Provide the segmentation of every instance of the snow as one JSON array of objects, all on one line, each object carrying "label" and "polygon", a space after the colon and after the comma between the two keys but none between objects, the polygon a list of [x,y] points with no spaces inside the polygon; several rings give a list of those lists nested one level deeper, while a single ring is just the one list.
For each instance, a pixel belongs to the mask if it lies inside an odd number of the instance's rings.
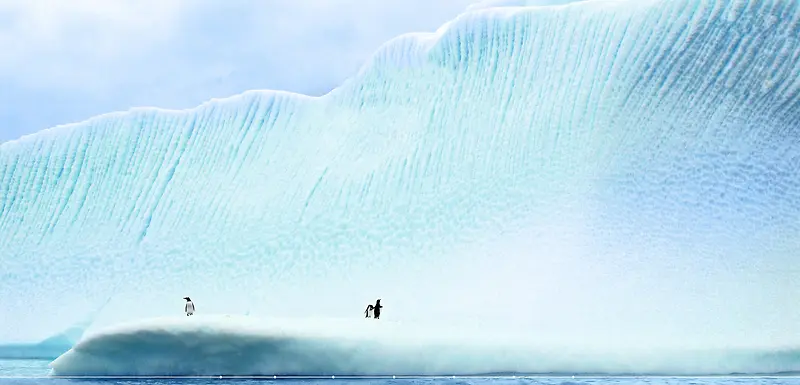
[{"label": "snow", "polygon": [[[443,329],[418,330],[397,322],[369,319],[320,319],[298,318],[292,319],[258,318],[236,315],[197,315],[188,317],[167,317],[141,320],[114,326],[90,335],[71,350],[51,363],[54,375],[152,376],[157,375],[286,375],[377,374],[389,372],[396,374],[410,374],[420,371],[448,373],[458,369],[460,360],[455,357],[438,357],[441,353],[432,350],[436,345],[459,342],[459,335],[442,335]],[[491,363],[472,363],[487,368],[501,363],[496,359]],[[463,349],[465,344],[459,343],[458,348]]]},{"label": "snow", "polygon": [[647,352],[600,352],[575,349],[550,350],[541,346],[537,349],[509,341],[510,334],[490,336],[475,329],[442,328],[372,319],[295,319],[259,318],[234,315],[198,315],[189,317],[170,317],[139,320],[111,327],[90,335],[50,364],[54,376],[325,376],[380,375],[459,375],[501,373],[647,373],[727,374],[736,371],[797,371],[800,367],[792,358],[793,351],[764,358],[759,351],[672,352],[668,354]]}]

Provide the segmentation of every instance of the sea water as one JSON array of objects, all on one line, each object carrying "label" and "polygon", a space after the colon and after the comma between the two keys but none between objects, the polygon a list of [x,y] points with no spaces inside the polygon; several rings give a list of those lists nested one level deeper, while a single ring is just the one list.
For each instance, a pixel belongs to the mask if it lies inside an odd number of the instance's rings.
[{"label": "sea water", "polygon": [[551,385],[608,384],[631,385],[649,384],[688,385],[722,385],[741,384],[800,385],[800,376],[776,376],[764,377],[742,376],[676,377],[639,377],[539,376],[459,377],[427,377],[381,378],[371,377],[353,378],[349,377],[315,378],[279,378],[275,379],[263,378],[140,378],[48,378],[50,360],[0,360],[0,385],[16,384],[27,385],[45,384],[50,385],[73,384],[89,385],[96,384],[144,384],[153,385],[186,384],[198,385],[205,384],[235,384],[240,385],[279,382],[283,385],[303,384],[308,385],[326,384],[331,385],[347,385],[351,384],[366,385],[380,384],[415,385],[425,384],[438,385],[530,385],[536,384]]}]

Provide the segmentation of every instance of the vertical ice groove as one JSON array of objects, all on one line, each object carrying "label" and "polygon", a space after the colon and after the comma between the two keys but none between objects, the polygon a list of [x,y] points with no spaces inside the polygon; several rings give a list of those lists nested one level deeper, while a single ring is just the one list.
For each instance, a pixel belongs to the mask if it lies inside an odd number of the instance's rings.
[{"label": "vertical ice groove", "polygon": [[121,232],[125,225],[132,203],[130,198],[136,189],[134,185],[136,170],[136,166],[142,144],[142,131],[130,128],[130,123],[120,119],[115,119],[111,129],[118,139],[118,143],[122,148],[117,153],[116,166],[109,178],[113,178],[114,183],[106,187],[104,196],[112,196],[112,209],[107,211],[104,216],[103,221],[108,224],[107,229],[108,233]]},{"label": "vertical ice groove", "polygon": [[244,139],[247,135],[250,128],[248,125],[248,121],[252,113],[254,113],[254,104],[250,98],[242,99],[242,104],[235,109],[235,114],[231,120],[230,125],[238,131],[234,141],[232,141],[229,153],[229,164],[235,169],[235,165],[241,149],[247,143],[244,143]]},{"label": "vertical ice groove", "polygon": [[157,212],[165,193],[173,180],[176,171],[186,150],[187,145],[191,142],[196,122],[196,118],[192,117],[187,117],[179,123],[174,121],[176,127],[180,127],[185,126],[186,128],[179,131],[175,141],[175,145],[168,169],[166,170],[153,199],[153,202],[144,219],[143,226],[138,237],[139,243],[146,237],[154,216]]},{"label": "vertical ice groove", "polygon": [[[185,210],[178,207],[174,207],[174,200],[176,196],[180,196],[185,193],[194,193],[191,188],[193,182],[196,178],[191,174],[185,176],[186,182],[181,181],[182,177],[176,174],[179,163],[201,166],[201,159],[194,159],[190,149],[194,147],[204,147],[206,143],[203,140],[203,136],[208,127],[208,110],[213,111],[215,108],[210,108],[199,114],[191,117],[192,121],[188,124],[187,128],[186,139],[182,142],[180,151],[175,164],[171,171],[173,175],[170,180],[175,177],[177,183],[167,184],[162,196],[166,193],[166,187],[170,187],[170,193],[163,197],[160,201],[158,209],[163,215],[159,223],[161,228],[166,233],[179,226],[186,214]],[[153,215],[157,214],[154,209]]]},{"label": "vertical ice groove", "polygon": [[[10,189],[12,177],[15,170],[18,159],[17,157],[13,157],[13,161],[9,159],[13,156],[7,152],[3,153],[0,153],[0,160],[3,164],[3,172],[0,176],[0,231],[4,231],[8,217],[5,214],[7,205],[9,204],[11,197]],[[0,241],[0,245],[4,244]]]},{"label": "vertical ice groove", "polygon": [[96,192],[97,196],[103,196],[110,197],[111,201],[109,210],[99,213],[99,221],[106,224],[108,229],[117,227],[119,223],[110,224],[114,219],[121,217],[123,213],[119,210],[124,210],[123,197],[128,188],[126,183],[129,167],[129,162],[134,156],[136,147],[138,143],[138,139],[135,134],[123,128],[124,126],[121,120],[118,119],[108,122],[107,132],[114,135],[115,141],[115,147],[121,150],[114,152],[114,157],[112,162],[110,162],[105,174],[110,182],[102,186],[102,190]]},{"label": "vertical ice groove", "polygon": [[[8,211],[12,214],[13,221],[9,223],[10,227],[8,231],[13,234],[17,234],[19,221],[22,219],[20,213],[20,206],[24,210],[27,202],[27,198],[24,194],[29,184],[30,176],[34,169],[32,164],[34,161],[31,156],[26,156],[21,166],[20,171],[16,176],[14,186],[13,198],[10,203]],[[33,149],[32,148],[31,153],[37,150]]]},{"label": "vertical ice groove", "polygon": [[[52,152],[45,149],[45,141],[39,140],[38,147],[35,153],[40,153],[44,156],[33,166],[36,168],[34,176],[32,178],[32,187],[26,195],[28,195],[30,200],[30,205],[26,211],[30,212],[38,216],[41,209],[40,199],[41,199],[45,188],[47,175],[49,169]],[[27,232],[32,233],[32,228]]]},{"label": "vertical ice groove", "polygon": [[264,140],[262,138],[268,134],[269,127],[273,126],[277,117],[280,103],[280,99],[274,96],[267,99],[265,103],[260,97],[258,103],[258,110],[255,112],[250,124],[253,125],[253,134],[239,164],[237,175],[240,174],[251,159],[258,159],[258,155],[263,146]]},{"label": "vertical ice groove", "polygon": [[147,177],[148,170],[147,168],[149,155],[159,153],[158,149],[153,141],[152,129],[156,128],[151,121],[150,125],[142,124],[143,119],[146,118],[147,112],[138,112],[131,115],[131,129],[141,132],[141,136],[142,144],[139,148],[141,149],[133,165],[134,166],[132,171],[137,177],[131,181],[134,183],[131,190],[135,194],[131,198],[131,207],[127,214],[125,219],[122,224],[121,231],[127,234],[130,228],[134,225],[136,217],[140,211],[141,201],[147,195],[149,188],[152,184],[146,182],[152,178]]},{"label": "vertical ice groove", "polygon": [[10,223],[13,217],[12,215],[17,199],[19,199],[19,187],[22,178],[21,174],[26,170],[24,156],[18,151],[12,154],[14,159],[7,183],[6,195],[7,197],[2,214],[6,220],[6,231],[13,231],[9,227],[14,225]]},{"label": "vertical ice groove", "polygon": [[[162,188],[166,188],[166,178],[171,175],[171,171],[174,164],[172,160],[175,152],[179,145],[180,126],[167,124],[177,118],[172,114],[158,114],[150,112],[150,124],[160,129],[152,135],[153,141],[156,151],[152,151],[150,175],[145,184],[144,192],[137,203],[137,212],[130,225],[134,227],[138,242],[142,240],[151,221],[153,211],[161,197]],[[170,130],[163,130],[164,127],[170,127]]]},{"label": "vertical ice groove", "polygon": [[[303,210],[300,215],[298,219],[298,223],[302,223],[304,215],[315,193],[319,187],[329,169],[327,166],[322,172],[317,180],[309,192],[306,198],[303,206]],[[364,190],[368,189],[368,184],[364,184]]]},{"label": "vertical ice groove", "polygon": [[[210,177],[217,174],[210,166],[216,161],[215,154],[206,152],[195,151],[188,154],[187,163],[197,165],[198,170],[205,170],[209,174],[209,178],[194,178],[193,189],[187,191],[187,194],[198,194],[203,191],[208,191],[215,188],[212,184],[215,178]],[[217,138],[218,131],[217,129],[220,116],[218,106],[212,106],[205,111],[201,120],[203,124],[197,131],[195,145],[199,148],[212,148],[215,143],[221,143],[221,138]],[[208,202],[204,200],[196,205],[182,209],[178,215],[182,218],[204,218],[208,216],[207,207]],[[192,220],[187,220],[186,225],[190,224]]]},{"label": "vertical ice groove", "polygon": [[[240,141],[244,147],[239,149],[237,152],[239,158],[233,178],[238,178],[248,159],[249,154],[253,147],[260,132],[262,127],[257,123],[265,113],[263,109],[263,104],[259,98],[255,98],[250,103],[243,126],[245,130]],[[269,99],[268,104],[273,103],[275,99]]]},{"label": "vertical ice groove", "polygon": [[[75,146],[79,148],[74,149],[76,155],[69,164],[68,185],[64,194],[61,198],[59,203],[59,207],[55,208],[53,216],[47,229],[51,234],[55,229],[68,207],[76,188],[78,188],[78,183],[83,169],[87,162],[86,153],[90,148],[85,142],[85,135],[89,134],[91,130],[81,130],[80,135],[76,136]],[[72,154],[71,150],[69,153]]]}]

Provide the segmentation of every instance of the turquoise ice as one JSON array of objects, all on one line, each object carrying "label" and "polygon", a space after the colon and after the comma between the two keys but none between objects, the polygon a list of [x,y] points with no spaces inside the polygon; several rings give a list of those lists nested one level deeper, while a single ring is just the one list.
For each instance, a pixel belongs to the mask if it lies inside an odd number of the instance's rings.
[{"label": "turquoise ice", "polygon": [[359,316],[366,304],[381,296],[388,319],[448,318],[494,325],[511,324],[547,338],[603,344],[795,346],[799,339],[800,207],[800,5],[794,0],[645,0],[613,1],[597,0],[560,6],[487,8],[462,15],[433,34],[409,34],[386,43],[355,77],[325,96],[314,97],[271,91],[254,91],[180,112],[146,108],[114,113],[36,133],[0,146],[0,340],[51,334],[74,322],[112,294],[105,320],[182,312],[182,297],[190,295],[201,313],[248,307],[255,313],[304,316]]}]

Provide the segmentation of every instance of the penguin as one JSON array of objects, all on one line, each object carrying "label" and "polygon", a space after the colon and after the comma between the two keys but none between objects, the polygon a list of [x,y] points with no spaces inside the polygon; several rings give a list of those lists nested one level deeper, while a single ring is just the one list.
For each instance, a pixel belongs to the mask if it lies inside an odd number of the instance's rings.
[{"label": "penguin", "polygon": [[368,305],[364,313],[365,313],[365,318],[370,318],[370,312],[373,311],[374,308],[373,305],[369,304]]},{"label": "penguin", "polygon": [[375,319],[379,319],[380,317],[381,308],[383,307],[380,303],[381,299],[377,299],[377,300],[374,306],[373,307],[373,314]]},{"label": "penguin", "polygon": [[195,311],[195,307],[193,303],[189,297],[183,297],[186,301],[185,308],[186,315],[189,316],[193,315],[194,311]]}]

